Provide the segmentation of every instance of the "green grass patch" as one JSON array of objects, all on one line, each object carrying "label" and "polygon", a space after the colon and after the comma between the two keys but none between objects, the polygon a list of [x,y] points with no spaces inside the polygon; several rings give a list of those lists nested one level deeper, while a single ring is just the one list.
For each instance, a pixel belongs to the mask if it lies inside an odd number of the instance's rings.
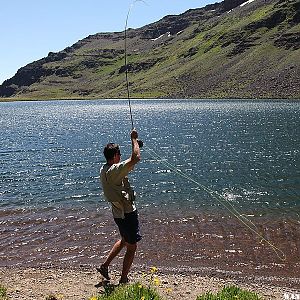
[{"label": "green grass patch", "polygon": [[150,287],[146,287],[139,283],[134,283],[136,284],[127,285],[116,287],[110,285],[106,286],[103,294],[98,296],[94,296],[88,300],[163,300],[158,293],[154,289]]},{"label": "green grass patch", "polygon": [[223,23],[218,24],[218,26],[214,29],[218,32],[222,31],[221,30],[220,26],[226,26],[227,30],[231,30],[238,31],[251,23],[254,23],[263,19],[273,12],[274,10],[274,6],[275,5],[271,4],[262,7],[250,12],[249,14],[245,16],[241,15],[240,16],[236,13],[229,14],[224,20]]},{"label": "green grass patch", "polygon": [[161,91],[154,90],[152,91],[139,92],[137,93],[133,92],[131,95],[132,98],[143,99],[147,99],[160,98],[166,95]]},{"label": "green grass patch", "polygon": [[7,290],[4,286],[0,285],[0,300],[8,300],[7,294]]},{"label": "green grass patch", "polygon": [[200,296],[198,296],[196,300],[261,300],[262,298],[260,297],[255,293],[240,289],[239,287],[234,286],[230,286],[228,287],[224,287],[221,291],[216,294],[213,294],[210,292]]}]

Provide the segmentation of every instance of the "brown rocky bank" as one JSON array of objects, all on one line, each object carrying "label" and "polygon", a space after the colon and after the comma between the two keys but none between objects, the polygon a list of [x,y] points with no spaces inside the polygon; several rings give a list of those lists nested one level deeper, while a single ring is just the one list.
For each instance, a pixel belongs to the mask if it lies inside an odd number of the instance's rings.
[{"label": "brown rocky bank", "polygon": [[[47,296],[54,295],[59,299],[72,300],[88,299],[94,295],[101,293],[104,289],[101,284],[102,280],[101,276],[94,268],[82,267],[77,269],[45,268],[19,268],[15,267],[11,268],[2,267],[0,270],[0,283],[7,287],[9,299],[35,300],[46,299]],[[256,292],[265,299],[282,299],[288,295],[298,295],[300,292],[292,289],[286,286],[276,286],[266,282],[261,278],[223,278],[200,275],[196,273],[189,273],[180,271],[176,272],[161,272],[159,269],[157,275],[160,280],[160,284],[157,288],[160,294],[166,299],[179,299],[186,300],[195,299],[199,295],[209,291],[216,292],[222,289],[224,286],[235,285],[247,290]],[[143,274],[143,270],[134,269],[131,274],[131,281],[146,283]],[[117,285],[119,277],[118,272],[112,271],[111,274],[112,280],[112,284]]]}]

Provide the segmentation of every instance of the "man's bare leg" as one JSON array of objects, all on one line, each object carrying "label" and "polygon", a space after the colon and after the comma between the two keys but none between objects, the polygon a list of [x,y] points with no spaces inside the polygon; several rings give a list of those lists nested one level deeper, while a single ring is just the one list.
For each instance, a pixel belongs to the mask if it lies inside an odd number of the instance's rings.
[{"label": "man's bare leg", "polygon": [[110,277],[108,271],[108,267],[109,265],[116,256],[118,255],[125,245],[125,241],[122,239],[116,242],[112,248],[106,260],[99,268],[97,267],[96,269],[106,280],[110,280]]},{"label": "man's bare leg", "polygon": [[128,275],[129,271],[134,259],[135,253],[137,248],[137,244],[136,243],[134,244],[125,243],[127,249],[124,257],[123,264],[122,274],[121,276],[120,283],[124,283],[128,282]]},{"label": "man's bare leg", "polygon": [[107,268],[113,259],[118,255],[125,245],[125,242],[122,238],[115,243],[108,256],[106,260],[103,264],[104,267]]}]

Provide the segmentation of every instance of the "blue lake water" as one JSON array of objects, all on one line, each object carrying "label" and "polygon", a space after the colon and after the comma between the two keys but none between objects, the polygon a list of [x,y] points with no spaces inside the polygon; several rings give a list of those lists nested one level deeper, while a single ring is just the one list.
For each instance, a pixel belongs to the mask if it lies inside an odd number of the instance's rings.
[{"label": "blue lake water", "polygon": [[[267,259],[271,252],[274,260],[278,258],[272,249],[262,255],[251,253],[243,256],[245,248],[256,236],[248,231],[232,214],[233,208],[250,219],[290,257],[290,262],[297,270],[299,266],[293,259],[299,258],[300,192],[300,101],[226,101],[132,100],[134,122],[145,145],[142,152],[142,160],[130,177],[138,194],[137,205],[140,212],[141,225],[146,243],[142,246],[138,259],[142,263],[154,263],[158,260],[178,261],[178,257],[185,257],[181,265],[195,265],[195,256],[200,266],[207,257],[224,260],[236,259],[238,254],[241,261],[250,255],[261,257],[260,265],[275,263]],[[0,208],[1,240],[0,245],[1,265],[84,263],[95,265],[117,235],[110,213],[110,208],[104,200],[99,183],[99,168],[104,162],[102,151],[107,142],[119,142],[124,159],[130,154],[130,141],[129,136],[131,125],[127,102],[123,100],[101,100],[95,101],[53,101],[0,103]],[[182,251],[173,256],[168,256],[170,249],[178,246]],[[241,244],[233,248],[230,238],[233,234]],[[200,249],[197,243],[207,243],[207,248]],[[211,194],[216,192],[221,195],[217,200]],[[165,237],[161,247],[158,236]],[[31,254],[24,260],[23,251]],[[241,239],[249,234],[249,241]],[[212,241],[214,250],[208,249]]]}]

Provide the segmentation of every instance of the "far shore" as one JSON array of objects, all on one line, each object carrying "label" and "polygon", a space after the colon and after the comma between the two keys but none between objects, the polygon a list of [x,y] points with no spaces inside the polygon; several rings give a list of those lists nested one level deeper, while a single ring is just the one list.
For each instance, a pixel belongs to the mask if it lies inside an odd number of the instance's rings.
[{"label": "far shore", "polygon": [[[154,101],[157,100],[172,101],[176,100],[189,101],[242,101],[300,101],[300,98],[284,98],[286,99],[275,98],[269,99],[271,98],[182,98],[178,99],[164,98],[129,98],[132,100],[141,100],[139,101],[148,100]],[[121,100],[128,101],[128,99],[126,98],[102,98],[98,97],[92,98],[82,98],[78,97],[80,98],[49,98],[45,99],[41,98],[41,99],[19,98],[0,98],[0,103],[3,102],[32,102],[55,101],[83,101],[104,100],[108,101],[113,100]]]},{"label": "far shore", "polygon": [[[103,291],[103,284],[101,276],[93,267],[84,266],[76,268],[42,268],[0,267],[0,284],[7,288],[9,299],[19,299],[26,300],[28,299],[43,300],[50,295],[55,295],[58,299],[71,300],[89,299],[91,297],[97,295]],[[181,299],[182,300],[194,300],[199,295],[210,291],[216,293],[225,286],[237,286],[243,289],[255,292],[265,299],[272,299],[277,300],[284,299],[284,295],[300,294],[300,290],[296,290],[280,283],[274,284],[265,280],[260,277],[242,277],[237,278],[213,276],[209,276],[195,272],[190,273],[175,269],[171,272],[161,271],[158,267],[158,276],[160,283],[157,288],[159,293],[167,300]],[[149,285],[149,279],[145,278],[145,271],[135,267],[131,273],[131,282],[139,282],[145,285]],[[119,277],[119,273],[112,268],[111,272],[111,284],[117,285]]]}]

